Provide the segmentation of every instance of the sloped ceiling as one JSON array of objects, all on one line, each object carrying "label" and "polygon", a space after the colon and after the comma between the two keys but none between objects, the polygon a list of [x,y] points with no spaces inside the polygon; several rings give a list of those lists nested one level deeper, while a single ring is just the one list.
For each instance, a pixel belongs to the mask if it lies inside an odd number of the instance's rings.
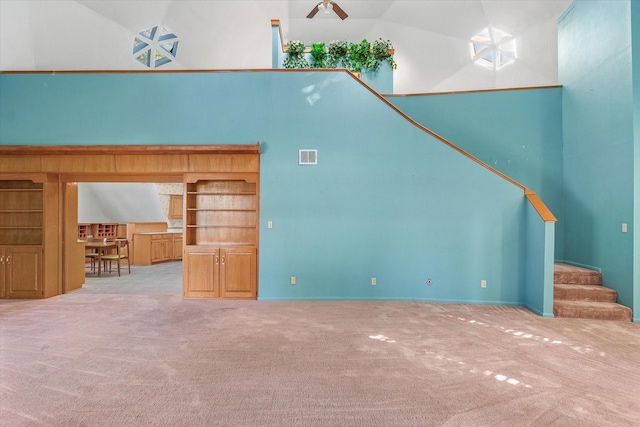
[{"label": "sloped ceiling", "polygon": [[[192,69],[262,69],[271,67],[271,19],[280,19],[285,40],[299,39],[307,44],[342,39],[352,42],[381,38],[393,41],[398,68],[394,73],[394,93],[414,93],[550,85],[557,84],[557,19],[573,0],[336,0],[350,16],[342,22],[335,14],[318,14],[312,20],[304,18],[318,2],[314,0],[269,1],[264,0],[1,0],[0,5],[0,70],[139,70],[145,67],[133,59],[131,52],[134,34],[157,25],[165,26],[177,35],[180,41],[176,60],[162,67],[167,70]],[[497,27],[513,35],[518,45],[518,62],[498,71],[487,70],[471,62],[468,44],[470,38],[489,26]]]}]

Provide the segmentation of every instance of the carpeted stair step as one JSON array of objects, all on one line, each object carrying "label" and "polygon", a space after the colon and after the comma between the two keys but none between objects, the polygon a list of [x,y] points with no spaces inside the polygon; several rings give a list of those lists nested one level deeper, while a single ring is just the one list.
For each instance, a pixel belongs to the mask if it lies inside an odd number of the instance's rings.
[{"label": "carpeted stair step", "polygon": [[597,285],[601,285],[602,283],[601,274],[596,271],[561,263],[557,263],[554,267],[554,283],[565,284]]},{"label": "carpeted stair step", "polygon": [[616,303],[617,298],[617,293],[615,290],[599,285],[587,285],[565,284],[554,284],[554,301],[565,300],[583,301],[606,302]]},{"label": "carpeted stair step", "polygon": [[554,301],[554,313],[555,317],[570,318],[594,319],[605,320],[631,321],[632,312],[630,308],[616,303],[581,301]]}]

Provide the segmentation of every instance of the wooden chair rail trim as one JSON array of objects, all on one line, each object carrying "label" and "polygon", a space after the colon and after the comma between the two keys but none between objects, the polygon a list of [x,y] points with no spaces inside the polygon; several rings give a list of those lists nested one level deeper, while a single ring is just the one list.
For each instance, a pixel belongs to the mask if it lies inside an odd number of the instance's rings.
[{"label": "wooden chair rail trim", "polygon": [[22,146],[14,145],[0,146],[0,155],[77,155],[100,154],[118,155],[139,154],[250,154],[259,154],[260,148],[259,143],[251,145],[125,145],[121,146],[117,145],[75,146],[71,145],[63,146]]}]

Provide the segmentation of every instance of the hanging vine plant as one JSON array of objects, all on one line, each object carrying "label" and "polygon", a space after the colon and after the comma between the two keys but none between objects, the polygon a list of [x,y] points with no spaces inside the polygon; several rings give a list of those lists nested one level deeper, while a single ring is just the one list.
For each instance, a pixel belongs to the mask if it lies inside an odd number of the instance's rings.
[{"label": "hanging vine plant", "polygon": [[360,72],[372,69],[375,61],[371,52],[371,44],[365,39],[358,43],[351,43],[349,50],[349,57],[351,65],[351,71],[356,72]]},{"label": "hanging vine plant", "polygon": [[350,69],[349,52],[349,45],[346,40],[336,40],[330,42],[328,46],[328,51],[327,68],[345,68]]},{"label": "hanging vine plant", "polygon": [[311,68],[307,60],[304,55],[305,45],[302,41],[294,40],[289,43],[287,52],[288,54],[283,63],[284,68]]},{"label": "hanging vine plant", "polygon": [[311,57],[311,65],[305,56],[305,46],[303,42],[298,40],[290,41],[287,51],[287,56],[283,63],[284,68],[345,68],[353,72],[360,73],[364,71],[377,71],[382,62],[387,62],[392,70],[398,68],[390,52],[393,48],[391,41],[380,38],[372,44],[365,39],[358,43],[349,43],[345,40],[333,40],[326,47],[325,43],[313,43],[309,52]]},{"label": "hanging vine plant", "polygon": [[393,50],[393,46],[389,40],[384,40],[380,38],[373,43],[372,51],[372,55],[375,60],[375,64],[370,68],[374,71],[377,70],[381,62],[387,61],[392,70],[397,68],[397,64],[396,64],[390,51]]}]

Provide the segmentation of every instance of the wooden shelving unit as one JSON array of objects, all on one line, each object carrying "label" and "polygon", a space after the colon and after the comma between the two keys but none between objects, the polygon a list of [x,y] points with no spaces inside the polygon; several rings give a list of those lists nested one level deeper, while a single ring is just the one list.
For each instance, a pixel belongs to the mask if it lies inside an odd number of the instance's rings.
[{"label": "wooden shelving unit", "polygon": [[184,219],[185,239],[185,248],[184,259],[185,271],[183,276],[185,297],[206,298],[238,298],[255,299],[257,295],[257,255],[259,211],[259,195],[258,174],[238,179],[202,179],[191,182],[185,182],[186,192],[186,215]]},{"label": "wooden shelving unit", "polygon": [[91,224],[78,224],[78,240],[86,240],[89,235],[91,235]]},{"label": "wooden shelving unit", "polygon": [[43,232],[44,216],[44,203],[43,184],[25,180],[5,180],[0,182],[0,297],[17,298],[27,298],[42,297],[43,284],[42,279]]},{"label": "wooden shelving unit", "polygon": [[120,234],[119,229],[120,225],[116,223],[107,223],[105,224],[98,223],[94,224],[78,224],[78,240],[86,240],[90,236],[93,238],[102,239],[107,238],[112,239],[127,234]]},{"label": "wooden shelving unit", "polygon": [[43,245],[43,184],[20,180],[18,181],[0,181],[0,245]]},{"label": "wooden shelving unit", "polygon": [[187,185],[186,232],[187,245],[245,245],[252,246],[257,245],[257,227],[258,221],[257,212],[257,183],[242,181],[199,181]]}]

